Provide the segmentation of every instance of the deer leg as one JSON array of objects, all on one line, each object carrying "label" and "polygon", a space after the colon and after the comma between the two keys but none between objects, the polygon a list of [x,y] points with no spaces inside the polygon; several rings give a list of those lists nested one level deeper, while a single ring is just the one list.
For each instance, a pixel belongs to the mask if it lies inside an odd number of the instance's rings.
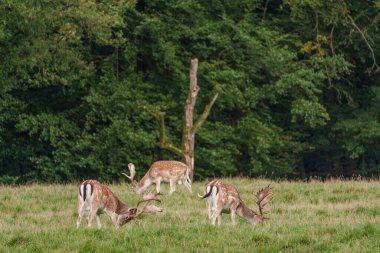
[{"label": "deer leg", "polygon": [[[215,225],[215,222],[217,218],[220,219],[218,218],[221,214],[221,210],[222,212],[223,206],[219,204],[218,204],[214,211],[214,212],[211,219],[211,224],[214,225]],[[219,224],[219,219],[218,222]]]},{"label": "deer leg", "polygon": [[216,202],[212,196],[210,196],[206,198],[206,205],[208,209],[208,213],[210,224],[212,220],[212,216],[216,208],[217,203]]},{"label": "deer leg", "polygon": [[117,228],[119,227],[118,220],[119,215],[106,209],[105,211],[104,209],[105,212],[110,218],[112,222],[113,226],[115,226]]},{"label": "deer leg", "polygon": [[210,222],[211,222],[212,212],[213,209],[212,208],[211,200],[208,198],[207,197],[206,206],[208,210],[208,217]]},{"label": "deer leg", "polygon": [[85,203],[83,203],[83,204],[79,202],[78,213],[77,223],[75,224],[77,224],[77,228],[79,228],[82,218],[86,210],[85,205]]},{"label": "deer leg", "polygon": [[220,226],[221,225],[222,217],[221,212],[218,216],[218,225]]},{"label": "deer leg", "polygon": [[118,222],[117,223],[119,215],[115,213],[114,213],[110,216],[112,221],[112,222],[115,227],[117,228],[121,227],[120,226]]},{"label": "deer leg", "polygon": [[161,188],[161,180],[157,180],[156,183],[156,192],[159,193],[160,193],[162,189]]},{"label": "deer leg", "polygon": [[236,223],[236,211],[235,210],[231,208],[231,219],[232,225],[235,225]]},{"label": "deer leg", "polygon": [[[209,214],[210,212],[209,216],[210,222],[212,224],[213,215],[216,211],[218,204],[217,197],[212,195],[208,197],[209,209]],[[215,225],[215,220],[214,223]]]},{"label": "deer leg", "polygon": [[171,195],[176,189],[176,184],[178,180],[179,179],[175,180],[177,179],[170,179],[170,190],[169,195]]},{"label": "deer leg", "polygon": [[182,180],[178,181],[181,182],[182,182],[182,183],[190,192],[191,194],[192,192],[191,184],[189,184],[185,176],[184,178],[183,176]]},{"label": "deer leg", "polygon": [[92,224],[94,217],[96,214],[97,210],[92,208],[91,209],[89,213],[88,220],[88,226],[89,228]]},{"label": "deer leg", "polygon": [[95,214],[96,221],[97,223],[97,227],[100,228],[102,227],[100,220],[100,218],[98,214]]}]

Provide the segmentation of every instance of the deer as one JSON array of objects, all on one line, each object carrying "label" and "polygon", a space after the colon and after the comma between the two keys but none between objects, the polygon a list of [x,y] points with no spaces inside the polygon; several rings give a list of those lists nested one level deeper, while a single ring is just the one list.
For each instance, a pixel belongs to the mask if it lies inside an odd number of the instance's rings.
[{"label": "deer", "polygon": [[264,215],[264,207],[269,203],[273,196],[269,184],[267,187],[263,188],[256,193],[256,197],[257,199],[256,204],[258,205],[259,211],[258,213],[247,207],[240,197],[239,193],[235,187],[229,184],[223,182],[219,180],[214,180],[207,184],[203,196],[198,194],[198,196],[206,200],[206,204],[208,211],[208,215],[211,225],[215,225],[216,219],[218,217],[218,225],[221,225],[221,213],[224,208],[230,209],[230,213],[231,217],[232,225],[236,225],[236,214],[243,218],[252,225],[256,225],[260,223],[265,219],[268,219]]},{"label": "deer", "polygon": [[128,166],[130,172],[130,176],[123,172],[122,174],[128,178],[131,182],[134,193],[139,194],[143,193],[150,185],[155,184],[157,194],[161,193],[161,182],[169,182],[170,186],[169,196],[176,190],[176,184],[182,184],[192,193],[191,183],[191,179],[189,177],[189,167],[185,164],[181,162],[177,161],[156,161],[151,165],[149,169],[140,181],[138,182],[134,179],[136,172],[135,167],[133,163],[129,163]]},{"label": "deer", "polygon": [[[110,217],[113,224],[116,228],[118,228],[126,223],[139,217],[143,213],[163,212],[163,209],[152,204],[149,203],[152,201],[156,201],[160,202],[156,194],[150,193],[144,194],[138,201],[136,207],[131,207],[125,204],[117,198],[113,192],[105,185],[95,180],[84,180],[79,187],[78,200],[78,208],[77,229],[80,226],[83,215],[88,211],[88,227],[91,226],[95,216],[98,228],[102,227],[99,216],[99,214],[104,213]],[[142,206],[143,202],[146,204]]]}]

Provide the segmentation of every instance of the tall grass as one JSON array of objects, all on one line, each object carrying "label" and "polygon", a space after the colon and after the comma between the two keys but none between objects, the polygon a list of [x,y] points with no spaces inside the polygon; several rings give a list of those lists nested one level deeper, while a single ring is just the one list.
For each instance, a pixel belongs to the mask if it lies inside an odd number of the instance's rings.
[{"label": "tall grass", "polygon": [[[75,229],[78,185],[31,185],[18,187],[0,186],[0,252],[380,252],[380,181],[355,181],[301,182],[278,182],[263,180],[237,179],[224,179],[237,187],[243,200],[251,207],[255,207],[253,193],[270,183],[275,195],[272,203],[268,205],[270,219],[255,227],[238,218],[238,224],[232,227],[229,215],[223,213],[222,226],[216,227],[209,225],[204,201],[197,198],[197,193],[202,193],[205,182],[193,183],[194,194],[190,194],[183,186],[178,186],[176,192],[171,196],[167,195],[169,186],[164,186],[161,206],[166,210],[162,213],[144,215],[140,220],[129,223],[119,229],[113,228],[107,216],[101,215],[103,229],[97,229],[95,221],[92,228],[87,228],[85,218],[80,229]],[[132,194],[128,185],[122,184],[109,186],[125,203],[132,204],[136,203],[138,196]]]}]

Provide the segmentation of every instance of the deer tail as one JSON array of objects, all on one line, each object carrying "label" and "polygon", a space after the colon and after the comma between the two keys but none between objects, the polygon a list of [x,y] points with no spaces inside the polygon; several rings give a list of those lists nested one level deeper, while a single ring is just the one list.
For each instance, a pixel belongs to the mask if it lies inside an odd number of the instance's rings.
[{"label": "deer tail", "polygon": [[204,199],[209,197],[212,193],[215,187],[216,191],[216,195],[218,192],[218,187],[214,185],[208,185],[205,190],[205,194],[203,196],[198,194],[199,197]]},{"label": "deer tail", "polygon": [[79,194],[81,198],[82,202],[84,202],[92,195],[93,191],[93,184],[92,186],[91,182],[85,181],[80,185],[79,192]]}]

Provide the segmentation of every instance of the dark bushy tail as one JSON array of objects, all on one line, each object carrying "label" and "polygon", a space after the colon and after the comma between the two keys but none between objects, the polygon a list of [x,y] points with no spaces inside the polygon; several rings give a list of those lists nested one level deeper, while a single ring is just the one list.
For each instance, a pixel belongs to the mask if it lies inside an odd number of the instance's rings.
[{"label": "dark bushy tail", "polygon": [[216,195],[218,192],[218,187],[212,184],[210,186],[209,184],[206,188],[206,192],[203,196],[199,195],[198,195],[199,197],[204,199],[210,196],[214,188],[216,188]]}]

